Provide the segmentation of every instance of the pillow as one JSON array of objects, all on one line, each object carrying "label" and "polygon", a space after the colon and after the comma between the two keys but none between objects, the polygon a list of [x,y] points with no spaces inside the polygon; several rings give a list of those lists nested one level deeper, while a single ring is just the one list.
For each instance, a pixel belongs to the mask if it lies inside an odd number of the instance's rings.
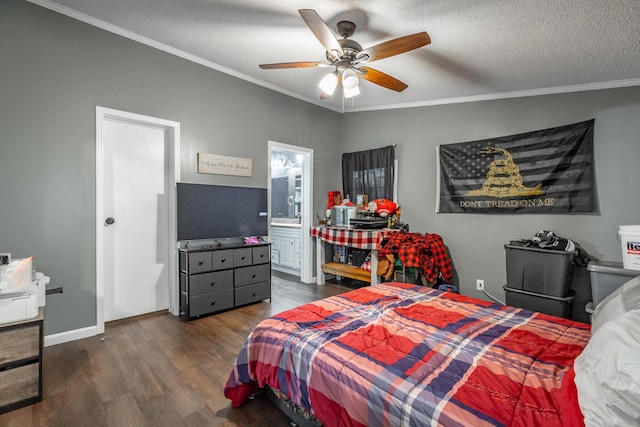
[{"label": "pillow", "polygon": [[640,425],[640,412],[637,407],[640,400],[640,308],[622,314],[616,318],[606,322],[596,331],[583,351],[575,360],[574,367],[579,406],[584,416],[586,426],[623,426]]},{"label": "pillow", "polygon": [[591,333],[592,335],[607,322],[615,319],[625,313],[632,310],[640,309],[640,276],[637,276],[625,283],[610,294],[596,306],[592,318],[592,324]]}]

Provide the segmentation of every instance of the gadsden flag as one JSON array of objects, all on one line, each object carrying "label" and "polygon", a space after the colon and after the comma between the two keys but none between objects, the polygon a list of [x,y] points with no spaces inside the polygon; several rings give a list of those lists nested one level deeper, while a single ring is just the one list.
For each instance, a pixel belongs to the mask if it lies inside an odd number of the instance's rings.
[{"label": "gadsden flag", "polygon": [[441,213],[565,213],[592,212],[594,208],[594,188],[593,145],[594,119],[584,122],[520,134],[488,139],[437,146],[438,160],[438,197],[436,210]]}]

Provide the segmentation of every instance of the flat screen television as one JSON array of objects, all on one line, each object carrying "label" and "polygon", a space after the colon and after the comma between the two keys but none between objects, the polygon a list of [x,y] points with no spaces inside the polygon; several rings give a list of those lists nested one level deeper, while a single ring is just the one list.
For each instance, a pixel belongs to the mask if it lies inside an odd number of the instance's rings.
[{"label": "flat screen television", "polygon": [[191,240],[215,239],[256,236],[264,236],[268,235],[267,190],[263,188],[242,187],[184,183],[177,183],[177,237],[178,241]]}]

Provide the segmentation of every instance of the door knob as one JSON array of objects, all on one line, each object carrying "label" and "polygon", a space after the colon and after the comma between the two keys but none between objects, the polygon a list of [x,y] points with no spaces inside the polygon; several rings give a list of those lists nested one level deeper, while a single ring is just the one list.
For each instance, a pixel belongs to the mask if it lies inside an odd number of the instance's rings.
[{"label": "door knob", "polygon": [[108,225],[106,226],[114,224],[115,220],[113,219],[115,218],[109,217],[105,220],[105,224]]}]

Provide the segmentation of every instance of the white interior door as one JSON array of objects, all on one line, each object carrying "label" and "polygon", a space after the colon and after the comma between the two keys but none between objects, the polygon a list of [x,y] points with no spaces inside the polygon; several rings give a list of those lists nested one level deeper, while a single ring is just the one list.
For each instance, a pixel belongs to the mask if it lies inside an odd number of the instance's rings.
[{"label": "white interior door", "polygon": [[[287,151],[302,156],[301,190],[301,218],[300,239],[301,243],[300,280],[304,283],[314,283],[315,279],[313,276],[313,243],[309,231],[313,223],[313,150],[306,148],[272,141],[268,141],[268,177],[268,205],[270,216],[272,212],[271,202],[272,168],[271,163],[272,151]],[[297,261],[292,261],[292,266],[297,268]],[[295,246],[290,250],[294,252],[291,257],[295,257]],[[269,224],[269,234],[271,237],[271,224]]]},{"label": "white interior door", "polygon": [[172,288],[176,286],[175,271],[175,219],[173,214],[175,194],[174,163],[174,131],[150,118],[134,115],[122,117],[114,113],[103,115],[100,125],[99,167],[101,186],[97,195],[97,222],[98,324],[99,332],[103,332],[104,322],[170,308],[175,297],[171,295]]}]

